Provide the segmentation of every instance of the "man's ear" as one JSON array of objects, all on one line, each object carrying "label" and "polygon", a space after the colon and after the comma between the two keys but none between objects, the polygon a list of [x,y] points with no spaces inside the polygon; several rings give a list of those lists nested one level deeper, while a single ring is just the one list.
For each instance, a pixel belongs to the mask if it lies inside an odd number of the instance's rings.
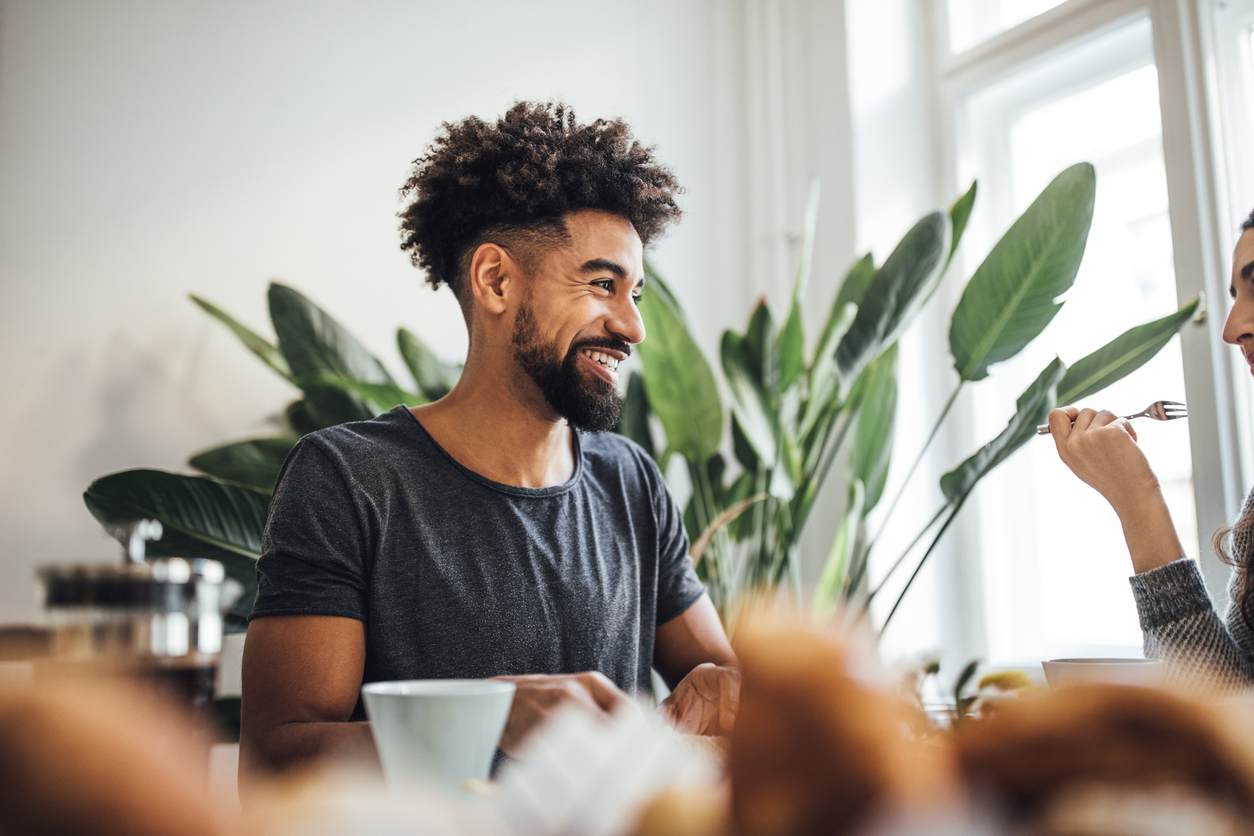
[{"label": "man's ear", "polygon": [[494,243],[484,243],[477,248],[471,259],[469,278],[470,291],[475,302],[489,314],[501,315],[508,309],[507,297],[517,287],[522,265],[504,248]]}]

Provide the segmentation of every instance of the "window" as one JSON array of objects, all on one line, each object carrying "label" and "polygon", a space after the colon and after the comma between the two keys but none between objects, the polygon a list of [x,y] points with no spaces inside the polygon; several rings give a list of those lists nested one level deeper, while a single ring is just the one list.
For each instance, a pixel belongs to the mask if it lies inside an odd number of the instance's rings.
[{"label": "window", "polygon": [[[1191,326],[1150,364],[1096,398],[1102,405],[1131,413],[1160,398],[1189,402],[1189,421],[1137,427],[1161,480],[1187,555],[1199,557],[1211,593],[1222,606],[1228,571],[1208,549],[1209,533],[1236,514],[1254,473],[1247,443],[1254,409],[1248,373],[1240,377],[1220,336],[1227,307],[1227,270],[1237,206],[1254,205],[1254,126],[1219,120],[1211,80],[1217,55],[1224,110],[1245,121],[1254,108],[1254,0],[1230,0],[1220,10],[1188,0],[931,0],[934,53],[928,80],[933,129],[935,203],[947,202],[978,177],[981,195],[961,255],[966,276],[1054,174],[1084,159],[1098,168],[1097,204],[1086,257],[1066,306],[1042,336],[1019,357],[995,367],[989,379],[968,388],[929,467],[941,473],[1003,429],[1017,395],[1056,352],[1071,363],[1132,325],[1166,314],[1203,293],[1210,308],[1206,323]],[[976,656],[991,664],[1024,663],[1056,655],[1135,654],[1142,642],[1127,578],[1131,571],[1118,520],[1101,499],[1062,468],[1048,439],[1017,453],[978,488],[929,587],[911,592],[922,623],[934,612],[940,633],[909,638],[896,624],[885,646],[895,655],[944,643],[953,669]],[[936,306],[931,331],[946,325],[951,309]]]},{"label": "window", "polygon": [[998,34],[1061,4],[1064,0],[950,0],[949,10],[950,47],[954,53],[960,53]]},{"label": "window", "polygon": [[[994,367],[989,379],[974,388],[976,439],[990,439],[1002,428],[1018,394],[1057,353],[1071,363],[1138,323],[1172,313],[1177,307],[1157,78],[1149,18],[1141,18],[1102,36],[1071,47],[966,96],[960,104],[967,140],[959,170],[982,181],[982,211],[974,220],[967,258],[975,264],[1056,173],[1085,159],[1096,165],[1098,190],[1086,257],[1065,306],[1042,335],[1016,358]],[[1142,639],[1127,580],[1129,569],[1121,529],[1111,509],[1061,465],[1051,442],[1041,438],[992,474],[979,492],[977,504],[989,660],[1009,662],[1074,655],[1135,654]],[[1159,475],[1188,554],[1198,557],[1188,422],[1137,426],[1141,442]],[[1178,339],[1140,370],[1085,404],[1129,414],[1158,399],[1186,400]]]},{"label": "window", "polygon": [[[1222,245],[1227,250],[1234,244],[1239,225],[1254,207],[1254,0],[1227,0],[1214,4],[1212,39],[1218,103],[1217,133],[1220,138],[1220,189]],[[1246,385],[1246,369],[1238,367],[1236,375],[1238,425],[1244,436],[1242,469],[1247,483],[1254,479],[1254,439],[1250,438],[1254,425],[1254,388]]]}]

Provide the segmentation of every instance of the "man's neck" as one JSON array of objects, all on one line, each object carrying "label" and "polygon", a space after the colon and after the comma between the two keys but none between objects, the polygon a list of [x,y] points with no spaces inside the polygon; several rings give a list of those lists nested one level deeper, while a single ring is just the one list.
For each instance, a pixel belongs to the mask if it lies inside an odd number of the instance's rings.
[{"label": "man's neck", "polygon": [[564,484],[574,473],[571,430],[565,421],[556,416],[530,379],[520,380],[525,374],[513,364],[485,364],[471,358],[455,388],[440,401],[414,408],[412,412],[441,447],[463,466],[495,482],[523,487],[539,488]]}]

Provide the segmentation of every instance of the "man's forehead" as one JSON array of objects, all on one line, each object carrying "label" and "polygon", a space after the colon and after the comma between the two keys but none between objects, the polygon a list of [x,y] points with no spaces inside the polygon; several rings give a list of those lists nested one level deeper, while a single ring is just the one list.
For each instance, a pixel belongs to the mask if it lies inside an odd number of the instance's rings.
[{"label": "man's forehead", "polygon": [[570,237],[570,243],[565,249],[564,255],[572,266],[584,271],[609,271],[620,275],[624,278],[638,278],[643,275],[643,248],[640,238],[632,224],[625,218],[605,212],[587,210],[574,213],[567,217],[566,224]]}]

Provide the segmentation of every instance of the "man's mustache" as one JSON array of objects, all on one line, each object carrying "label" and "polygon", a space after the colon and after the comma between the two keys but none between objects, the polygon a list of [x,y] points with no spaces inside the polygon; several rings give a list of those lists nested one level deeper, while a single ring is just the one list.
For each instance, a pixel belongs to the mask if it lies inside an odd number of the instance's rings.
[{"label": "man's mustache", "polygon": [[575,353],[584,348],[589,348],[606,349],[623,353],[624,358],[631,356],[632,351],[631,345],[620,340],[608,338],[599,339],[585,338],[574,343],[570,349],[570,353]]}]

